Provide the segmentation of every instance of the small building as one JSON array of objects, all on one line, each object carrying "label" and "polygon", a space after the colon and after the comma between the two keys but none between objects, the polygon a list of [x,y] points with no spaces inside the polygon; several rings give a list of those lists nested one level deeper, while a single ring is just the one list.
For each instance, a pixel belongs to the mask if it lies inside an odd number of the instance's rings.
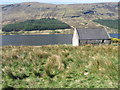
[{"label": "small building", "polygon": [[82,44],[110,44],[111,42],[110,36],[109,35],[105,29],[78,29],[74,28],[74,32],[72,40],[72,45],[74,46],[78,46]]}]

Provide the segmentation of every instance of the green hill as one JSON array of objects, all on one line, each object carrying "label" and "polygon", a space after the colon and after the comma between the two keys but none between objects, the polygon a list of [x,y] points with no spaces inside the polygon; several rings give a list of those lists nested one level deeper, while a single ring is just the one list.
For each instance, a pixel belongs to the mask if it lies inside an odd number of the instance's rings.
[{"label": "green hill", "polygon": [[59,20],[52,18],[42,18],[44,19],[39,19],[29,20],[22,22],[17,22],[13,24],[8,24],[3,27],[3,31],[7,32],[16,31],[22,31],[20,30],[26,31],[41,30],[48,30],[63,29],[69,28],[71,27],[67,24]]},{"label": "green hill", "polygon": [[[57,19],[77,28],[101,28],[102,24],[100,27],[98,24],[99,23],[95,23],[91,20],[100,19],[118,19],[118,2],[113,2],[101,3],[83,4],[50,4],[35,2],[26,2],[24,3],[19,3],[15,4],[3,5],[1,6],[2,10],[2,24],[3,26],[7,24],[12,24],[16,22],[22,22],[26,20],[36,19],[47,18],[53,18]],[[115,32],[110,27],[107,31],[110,33]]]},{"label": "green hill", "polygon": [[120,20],[116,19],[115,20],[107,19],[95,19],[97,20],[93,20],[93,21],[105,26],[110,27],[108,28],[118,29],[116,30],[120,31],[120,28],[118,28],[118,22],[120,22]]}]

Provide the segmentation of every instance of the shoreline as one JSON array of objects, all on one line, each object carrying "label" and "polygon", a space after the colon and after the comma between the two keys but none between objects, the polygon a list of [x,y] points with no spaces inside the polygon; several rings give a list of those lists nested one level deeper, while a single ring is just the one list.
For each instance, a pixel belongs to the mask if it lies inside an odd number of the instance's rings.
[{"label": "shoreline", "polygon": [[71,29],[58,29],[56,30],[44,30],[38,31],[40,30],[27,31],[22,31],[22,30],[18,32],[1,32],[0,35],[40,35],[47,34],[45,35],[52,34],[73,34],[73,30]]}]

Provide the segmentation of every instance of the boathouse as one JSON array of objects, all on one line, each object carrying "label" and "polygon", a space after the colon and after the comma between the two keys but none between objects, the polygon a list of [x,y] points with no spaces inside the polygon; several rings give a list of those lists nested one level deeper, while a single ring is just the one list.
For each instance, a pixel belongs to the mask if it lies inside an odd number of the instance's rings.
[{"label": "boathouse", "polygon": [[110,44],[111,42],[110,36],[109,35],[105,29],[82,29],[74,28],[74,32],[72,40],[72,45],[74,46],[78,46],[82,44]]}]

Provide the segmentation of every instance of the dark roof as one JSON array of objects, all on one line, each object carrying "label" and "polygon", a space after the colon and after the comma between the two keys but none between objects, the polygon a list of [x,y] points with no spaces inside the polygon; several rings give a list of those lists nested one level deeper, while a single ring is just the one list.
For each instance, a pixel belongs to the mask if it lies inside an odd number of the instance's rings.
[{"label": "dark roof", "polygon": [[79,35],[79,39],[110,39],[108,34],[107,33],[104,29],[77,29],[78,35]]}]

